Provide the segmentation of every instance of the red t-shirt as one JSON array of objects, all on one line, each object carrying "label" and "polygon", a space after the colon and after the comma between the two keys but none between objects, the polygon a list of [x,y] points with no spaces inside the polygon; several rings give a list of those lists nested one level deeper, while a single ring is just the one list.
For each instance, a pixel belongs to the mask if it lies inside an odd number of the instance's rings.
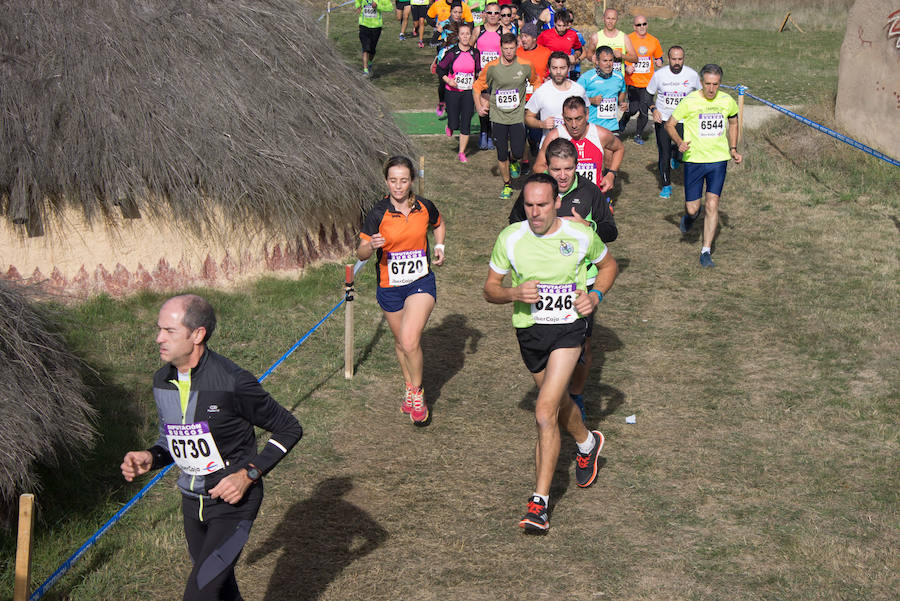
[{"label": "red t-shirt", "polygon": [[571,29],[567,30],[563,36],[559,35],[554,27],[543,31],[539,35],[537,39],[538,44],[548,48],[552,51],[561,51],[568,55],[574,50],[578,50],[582,46],[576,32]]}]

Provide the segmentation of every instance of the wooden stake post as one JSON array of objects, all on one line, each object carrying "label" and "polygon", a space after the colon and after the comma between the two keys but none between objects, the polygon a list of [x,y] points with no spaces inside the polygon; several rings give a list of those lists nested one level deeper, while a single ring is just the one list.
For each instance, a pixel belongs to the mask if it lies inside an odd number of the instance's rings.
[{"label": "wooden stake post", "polygon": [[13,601],[27,601],[30,593],[31,565],[31,547],[34,518],[33,508],[34,504],[34,494],[22,494],[20,498],[18,530],[15,571]]},{"label": "wooden stake post", "polygon": [[789,11],[785,17],[778,32],[783,32],[785,28],[789,20],[793,26],[801,33],[805,33],[797,24],[791,17],[791,12]]},{"label": "wooden stake post", "polygon": [[354,281],[353,265],[345,265],[345,334],[344,355],[345,379],[353,379],[354,343],[354,322],[353,311],[354,289]]},{"label": "wooden stake post", "polygon": [[326,6],[325,36],[328,37],[330,28],[330,22],[331,2],[329,1]]},{"label": "wooden stake post", "polygon": [[418,176],[419,182],[418,189],[418,193],[420,196],[424,196],[424,171],[425,157],[421,155],[419,162],[419,169]]}]

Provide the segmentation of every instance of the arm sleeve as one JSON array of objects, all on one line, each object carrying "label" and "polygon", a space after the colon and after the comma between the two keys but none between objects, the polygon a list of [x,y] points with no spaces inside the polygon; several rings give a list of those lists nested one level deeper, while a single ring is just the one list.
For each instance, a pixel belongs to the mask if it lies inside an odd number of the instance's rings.
[{"label": "arm sleeve", "polygon": [[509,214],[508,220],[510,224],[520,222],[525,220],[526,216],[524,208],[524,195],[521,191],[513,205]]},{"label": "arm sleeve", "polygon": [[481,70],[476,80],[473,85],[473,91],[480,94],[481,93],[488,89],[487,76],[494,61],[485,66],[485,68]]},{"label": "arm sleeve", "polygon": [[288,411],[274,400],[251,373],[242,370],[237,376],[235,396],[244,414],[253,425],[269,431],[271,435],[261,451],[246,463],[254,465],[264,474],[271,470],[293,447],[302,438],[302,429],[297,419]]},{"label": "arm sleeve", "polygon": [[436,66],[436,74],[443,85],[443,81],[442,78],[449,74],[457,55],[454,49],[450,49],[441,59]]},{"label": "arm sleeve", "polygon": [[492,250],[490,261],[490,268],[495,272],[504,275],[510,271],[511,267],[511,263],[506,253],[504,240],[505,240],[504,232],[501,232],[501,234],[497,239]]},{"label": "arm sleeve", "polygon": [[430,200],[421,197],[417,197],[420,202],[422,203],[429,215],[429,225],[433,227],[438,227],[442,221],[442,216],[437,208]]},{"label": "arm sleeve", "polygon": [[377,206],[368,212],[363,225],[359,237],[364,241],[369,241],[374,234],[378,233],[383,213]]},{"label": "arm sleeve", "polygon": [[598,190],[594,197],[592,204],[591,217],[594,224],[594,229],[597,234],[604,243],[608,243],[614,241],[618,235],[618,230],[613,215],[605,198],[603,193]]}]

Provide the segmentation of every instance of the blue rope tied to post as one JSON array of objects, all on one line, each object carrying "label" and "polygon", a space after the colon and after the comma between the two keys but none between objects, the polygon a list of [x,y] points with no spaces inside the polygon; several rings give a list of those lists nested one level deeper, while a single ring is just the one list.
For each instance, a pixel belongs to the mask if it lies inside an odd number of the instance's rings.
[{"label": "blue rope tied to post", "polygon": [[737,90],[739,96],[746,95],[766,105],[819,131],[837,139],[853,147],[863,151],[894,166],[900,167],[900,161],[892,158],[845,135],[835,131],[825,126],[778,105],[749,93],[748,88],[742,85],[732,86],[721,85],[721,87]]},{"label": "blue rope tied to post", "polygon": [[[347,1],[339,5],[331,7],[330,11],[326,11],[326,12],[330,12],[337,8],[339,8],[352,3],[356,0],[347,0]],[[317,20],[317,21],[321,21],[325,16],[326,13],[322,13],[318,19]]]},{"label": "blue rope tied to post", "polygon": [[[66,560],[30,595],[29,601],[38,601],[54,585],[103,534],[116,523],[156,484],[172,469],[175,464],[170,464],[153,477],[144,487],[121,508]],[[259,379],[260,383],[289,356],[333,313],[344,303],[346,299],[342,299],[297,342],[268,369]],[[354,275],[365,265],[367,261],[358,261],[354,267]]]}]

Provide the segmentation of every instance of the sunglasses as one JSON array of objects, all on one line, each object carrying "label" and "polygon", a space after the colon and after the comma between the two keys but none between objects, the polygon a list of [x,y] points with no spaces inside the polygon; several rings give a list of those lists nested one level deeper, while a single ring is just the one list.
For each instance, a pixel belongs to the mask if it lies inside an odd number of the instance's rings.
[{"label": "sunglasses", "polygon": [[500,14],[499,11],[485,11],[485,14],[490,15],[495,15]]},{"label": "sunglasses", "polygon": [[500,13],[500,16],[503,17],[511,17],[511,13]]},{"label": "sunglasses", "polygon": [[648,25],[648,23],[644,22],[646,23],[635,23],[634,26],[637,27],[643,27]]}]

